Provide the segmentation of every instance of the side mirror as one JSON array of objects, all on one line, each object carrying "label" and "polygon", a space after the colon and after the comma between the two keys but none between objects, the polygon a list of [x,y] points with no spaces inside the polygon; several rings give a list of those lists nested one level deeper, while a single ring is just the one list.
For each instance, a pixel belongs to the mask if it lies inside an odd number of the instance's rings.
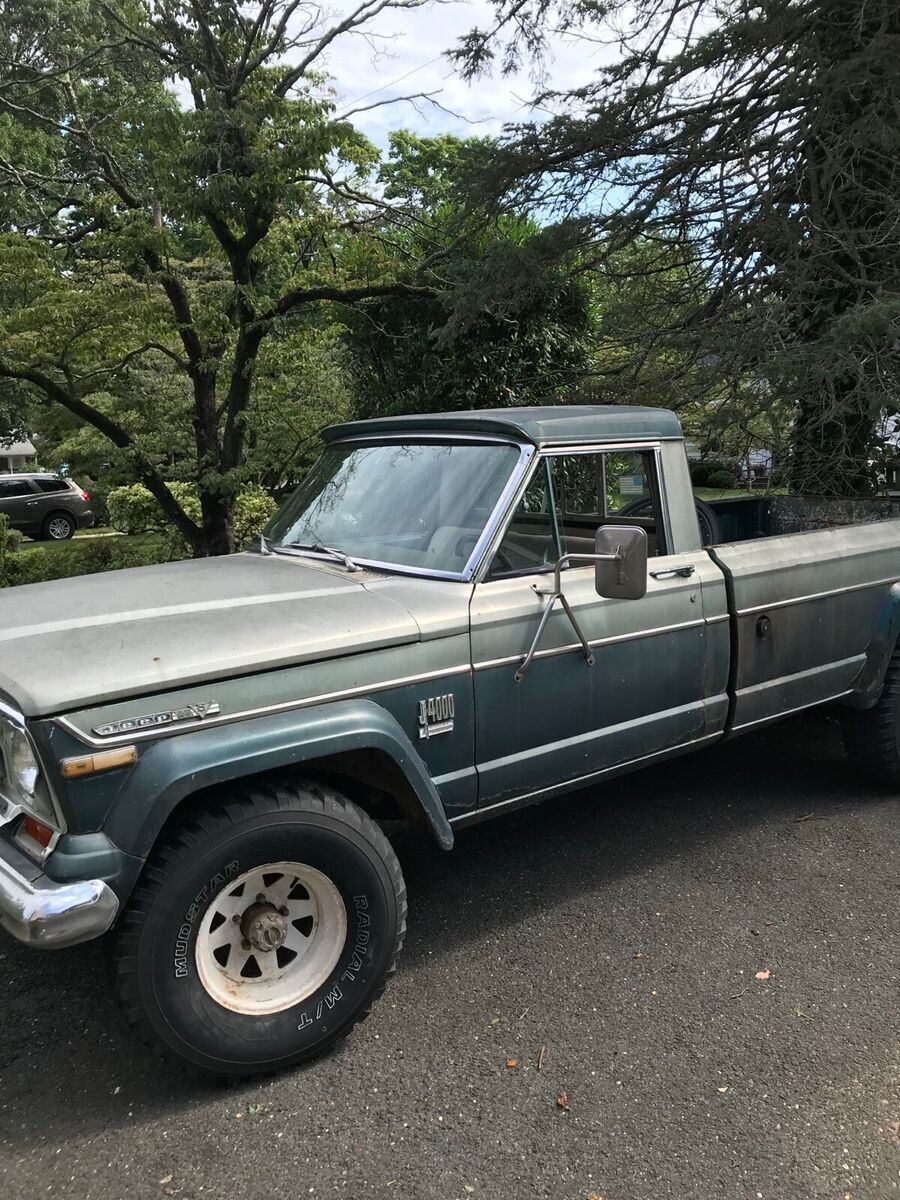
[{"label": "side mirror", "polygon": [[595,563],[595,589],[599,596],[620,599],[639,599],[645,595],[647,587],[648,547],[646,531],[640,527],[609,525],[599,527],[596,533],[595,552],[604,559]]}]

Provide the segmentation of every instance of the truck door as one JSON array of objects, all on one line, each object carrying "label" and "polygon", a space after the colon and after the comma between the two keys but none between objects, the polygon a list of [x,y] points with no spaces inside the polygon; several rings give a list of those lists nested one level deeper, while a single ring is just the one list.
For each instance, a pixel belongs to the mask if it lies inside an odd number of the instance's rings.
[{"label": "truck door", "polygon": [[[647,759],[681,745],[703,740],[712,724],[705,698],[702,587],[704,575],[721,579],[705,553],[671,554],[665,518],[657,447],[645,445],[543,454],[500,543],[487,578],[475,586],[470,606],[475,708],[475,740],[480,806],[550,789],[632,760]],[[536,633],[555,562],[562,553],[593,553],[596,527],[616,523],[643,526],[647,533],[650,557],[647,595],[641,600],[602,599],[595,591],[593,566],[574,566],[562,572],[563,590],[589,642],[595,661],[588,666],[575,631],[562,606],[557,604],[526,672],[518,682],[515,675]]]}]

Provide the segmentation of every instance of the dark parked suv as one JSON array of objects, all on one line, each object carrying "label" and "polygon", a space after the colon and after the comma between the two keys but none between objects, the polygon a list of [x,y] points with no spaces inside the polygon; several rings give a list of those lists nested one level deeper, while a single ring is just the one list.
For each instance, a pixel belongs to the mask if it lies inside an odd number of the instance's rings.
[{"label": "dark parked suv", "polygon": [[0,475],[0,512],[6,515],[10,526],[37,540],[64,540],[72,537],[78,528],[93,527],[94,521],[90,495],[79,487],[73,480],[46,473]]}]

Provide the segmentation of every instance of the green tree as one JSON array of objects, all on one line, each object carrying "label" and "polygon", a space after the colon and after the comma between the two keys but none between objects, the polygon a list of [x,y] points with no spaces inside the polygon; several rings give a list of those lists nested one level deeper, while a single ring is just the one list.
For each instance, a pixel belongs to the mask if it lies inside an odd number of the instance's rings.
[{"label": "green tree", "polygon": [[636,303],[627,346],[631,370],[619,376],[632,395],[641,395],[645,368],[672,355],[673,370],[703,368],[691,378],[710,387],[710,397],[755,395],[792,408],[791,479],[797,489],[826,494],[862,494],[871,486],[870,457],[880,413],[896,410],[900,365],[900,9],[894,0],[636,0],[624,14],[620,5],[561,0],[496,0],[496,25],[470,33],[457,50],[458,61],[471,76],[498,59],[505,70],[542,51],[547,29],[617,39],[621,57],[578,91],[550,93],[541,99],[549,120],[516,128],[492,165],[491,187],[554,213],[556,237],[601,275],[614,270],[630,247],[649,248],[631,281],[638,299],[649,289],[653,303]]},{"label": "green tree", "polygon": [[[279,423],[273,414],[280,405],[282,438],[287,405],[304,403],[284,387],[284,365],[304,355],[294,336],[303,325],[325,345],[323,306],[361,305],[388,296],[431,299],[438,284],[425,264],[397,255],[379,234],[386,220],[396,229],[412,218],[398,204],[364,190],[378,155],[336,106],[319,72],[324,53],[386,9],[416,8],[424,0],[365,0],[343,18],[330,23],[323,10],[291,0],[266,0],[247,6],[219,0],[19,0],[0,7],[0,377],[41,397],[102,434],[152,494],[197,556],[232,549],[234,501],[243,480],[261,469],[249,459]],[[173,456],[200,496],[199,520],[187,513],[164,483]],[[136,371],[165,384],[149,404],[133,393]]]},{"label": "green tree", "polygon": [[440,292],[432,299],[387,298],[355,313],[349,320],[350,343],[358,364],[358,409],[364,416],[553,402],[570,393],[573,383],[588,367],[593,316],[590,289],[554,257],[539,253],[538,226],[532,219],[473,204],[471,188],[496,148],[489,139],[426,138],[403,130],[390,135],[390,152],[378,175],[386,197],[417,210],[416,223],[383,231],[398,256],[426,262],[441,281]]}]

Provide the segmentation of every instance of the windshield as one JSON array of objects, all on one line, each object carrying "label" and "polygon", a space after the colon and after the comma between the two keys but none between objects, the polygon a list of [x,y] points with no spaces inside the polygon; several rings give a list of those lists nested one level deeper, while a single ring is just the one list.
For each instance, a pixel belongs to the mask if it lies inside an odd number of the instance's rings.
[{"label": "windshield", "polygon": [[265,536],[271,548],[330,548],[354,559],[456,574],[464,569],[518,461],[520,449],[505,443],[426,442],[336,445],[328,448],[306,479],[269,524]]}]

